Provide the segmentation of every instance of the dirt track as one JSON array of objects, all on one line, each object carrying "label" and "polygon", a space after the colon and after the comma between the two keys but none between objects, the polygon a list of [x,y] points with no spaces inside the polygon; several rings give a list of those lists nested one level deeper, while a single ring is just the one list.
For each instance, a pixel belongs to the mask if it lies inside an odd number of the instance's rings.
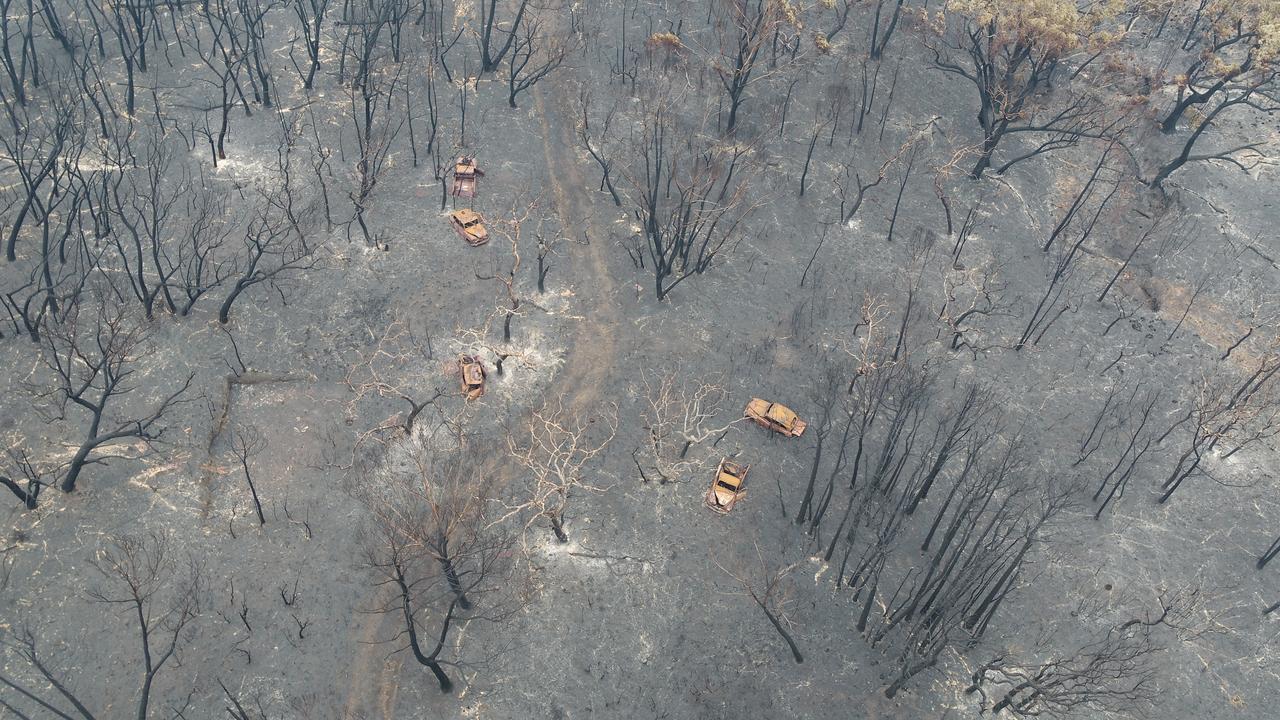
[{"label": "dirt track", "polygon": [[[541,140],[556,213],[565,236],[565,245],[576,249],[572,261],[582,264],[575,276],[592,278],[593,282],[574,289],[582,314],[566,361],[554,385],[564,389],[565,397],[573,411],[584,411],[598,403],[616,352],[618,311],[613,280],[602,247],[608,238],[607,231],[599,226],[584,190],[587,186],[580,167],[563,149],[575,147],[572,117],[563,110],[570,106],[562,82],[549,89],[540,84],[531,90],[541,129]],[[397,615],[353,613],[353,639],[358,649],[345,676],[349,681],[343,717],[349,719],[377,717],[389,720],[396,718],[396,696],[404,663],[399,656],[387,656],[387,647],[377,640],[395,636]],[[586,242],[582,244],[570,228],[585,228]],[[386,598],[370,596],[370,602],[380,604]],[[371,706],[377,709],[372,716],[362,710]],[[555,108],[555,118],[548,115],[548,107]]]}]

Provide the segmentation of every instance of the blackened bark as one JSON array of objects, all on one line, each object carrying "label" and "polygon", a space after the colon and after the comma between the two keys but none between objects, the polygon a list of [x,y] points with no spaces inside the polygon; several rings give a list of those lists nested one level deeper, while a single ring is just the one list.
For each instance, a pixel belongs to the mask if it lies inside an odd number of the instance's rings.
[{"label": "blackened bark", "polygon": [[24,505],[27,510],[34,510],[37,506],[37,502],[39,485],[29,485],[27,489],[24,489],[13,480],[5,476],[0,476],[0,484],[10,489],[15,495]]},{"label": "blackened bark", "polygon": [[547,516],[553,531],[559,543],[564,544],[570,541],[564,529],[562,519],[554,513],[548,513]]}]

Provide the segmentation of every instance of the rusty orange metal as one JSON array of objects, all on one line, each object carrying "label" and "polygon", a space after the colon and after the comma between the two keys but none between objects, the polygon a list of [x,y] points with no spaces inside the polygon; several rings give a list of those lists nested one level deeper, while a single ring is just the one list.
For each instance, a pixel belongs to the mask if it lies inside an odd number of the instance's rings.
[{"label": "rusty orange metal", "polygon": [[799,418],[796,413],[786,406],[779,403],[770,402],[759,398],[752,398],[745,409],[744,416],[762,427],[790,437],[799,437],[807,427],[807,423]]},{"label": "rusty orange metal", "polygon": [[485,391],[485,381],[488,374],[479,358],[469,355],[461,355],[458,361],[462,384],[462,389],[468,400],[473,400],[482,396]]},{"label": "rusty orange metal", "polygon": [[478,178],[483,177],[485,173],[477,167],[475,157],[461,156],[454,167],[452,188],[451,193],[454,197],[472,198],[476,195]]},{"label": "rusty orange metal", "polygon": [[743,487],[750,465],[742,465],[725,458],[720,462],[714,479],[704,498],[705,505],[710,509],[721,514],[727,514],[744,495],[746,491]]},{"label": "rusty orange metal", "polygon": [[489,238],[483,217],[470,209],[461,209],[450,212],[450,222],[455,231],[465,242],[474,247],[482,246],[488,242]]}]

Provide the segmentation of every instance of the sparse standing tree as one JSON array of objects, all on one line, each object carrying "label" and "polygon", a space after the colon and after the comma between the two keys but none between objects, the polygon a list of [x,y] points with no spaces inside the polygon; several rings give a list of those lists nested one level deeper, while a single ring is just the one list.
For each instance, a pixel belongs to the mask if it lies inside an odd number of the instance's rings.
[{"label": "sparse standing tree", "polygon": [[[91,562],[102,581],[87,592],[91,599],[110,608],[117,608],[128,618],[139,641],[141,677],[132,716],[138,720],[146,720],[151,716],[152,696],[156,680],[166,666],[174,665],[182,647],[191,640],[191,627],[199,620],[204,589],[203,568],[193,556],[178,557],[171,536],[166,533],[154,532],[143,535],[114,535],[108,537]],[[39,717],[78,718],[92,720],[98,718],[77,695],[73,687],[39,651],[37,638],[29,627],[22,627],[7,644],[39,677],[33,684],[0,673],[0,685],[16,691],[9,701],[0,696],[0,706],[19,718]],[[180,716],[190,702],[190,695],[186,705],[172,707]]]},{"label": "sparse standing tree", "polygon": [[526,514],[525,529],[539,519],[545,519],[559,543],[567,543],[569,539],[565,526],[565,515],[571,495],[578,489],[602,493],[606,488],[586,482],[584,469],[608,447],[616,433],[618,425],[616,407],[583,419],[564,407],[563,397],[548,403],[533,412],[524,426],[528,434],[507,432],[507,453],[526,473],[524,492],[508,508],[506,514],[494,522],[499,522]]},{"label": "sparse standing tree", "polygon": [[708,271],[720,255],[729,251],[736,243],[738,232],[754,209],[747,199],[749,180],[753,174],[750,158],[754,149],[740,144],[725,145],[714,143],[701,149],[670,139],[669,134],[677,131],[669,109],[660,107],[646,116],[635,154],[635,167],[627,175],[632,187],[631,200],[635,217],[641,227],[654,276],[655,297],[660,301],[666,299],[674,288],[689,278]]},{"label": "sparse standing tree", "polygon": [[[640,378],[639,393],[644,399],[642,414],[645,442],[644,447],[652,470],[661,483],[678,482],[691,472],[704,466],[709,459],[700,455],[690,456],[692,448],[725,433],[741,418],[720,425],[717,419],[728,396],[721,377],[698,379],[687,376],[685,368],[677,367],[662,371],[642,371]],[[643,479],[649,480],[637,457],[633,455]]]},{"label": "sparse standing tree", "polygon": [[194,372],[174,391],[163,396],[148,410],[136,409],[129,413],[117,409],[125,397],[137,389],[135,376],[137,360],[148,352],[146,333],[128,317],[123,308],[102,295],[97,308],[77,306],[70,321],[45,333],[44,361],[52,376],[52,382],[36,389],[37,394],[48,399],[54,412],[53,419],[64,420],[73,406],[87,414],[88,425],[83,438],[68,464],[60,484],[64,492],[74,492],[79,476],[87,466],[105,462],[108,457],[95,457],[95,450],[114,442],[128,439],[141,441],[148,450],[164,431],[162,420],[169,410],[181,402],[194,377]]},{"label": "sparse standing tree", "polygon": [[[515,43],[517,34],[521,30],[525,15],[529,5],[529,0],[501,0],[503,7],[499,7],[500,0],[479,0],[480,24],[477,32],[481,57],[481,72],[494,72],[500,67],[502,61]],[[502,27],[506,24],[499,16],[512,16],[510,27]],[[506,6],[515,4],[514,10]]]},{"label": "sparse standing tree", "polygon": [[788,590],[788,577],[798,567],[799,563],[784,565],[771,563],[766,560],[758,544],[755,548],[759,565],[750,572],[735,572],[725,568],[717,563],[717,567],[735,580],[744,595],[750,599],[764,614],[774,629],[787,645],[795,662],[799,664],[804,662],[804,658],[793,636],[794,624],[789,615],[793,601]]},{"label": "sparse standing tree", "polygon": [[[330,0],[292,0],[291,6],[297,18],[297,31],[290,43],[290,59],[303,82],[303,88],[308,91],[312,89],[315,76],[321,65],[322,28]],[[292,55],[293,45],[300,37],[307,54],[308,65],[305,73]]]},{"label": "sparse standing tree", "polygon": [[517,108],[517,98],[520,93],[528,90],[554,72],[574,49],[574,36],[556,36],[544,30],[540,19],[533,18],[525,21],[519,33],[513,33],[513,42],[509,56],[508,103],[511,108]]},{"label": "sparse standing tree", "polygon": [[404,642],[400,649],[409,649],[416,661],[433,673],[442,692],[450,692],[455,684],[444,668],[468,664],[463,658],[446,659],[446,653],[455,654],[462,648],[450,642],[454,628],[474,621],[503,622],[519,610],[522,600],[520,584],[514,578],[509,555],[515,538],[494,521],[488,510],[495,491],[491,470],[474,464],[465,458],[467,439],[461,432],[453,439],[461,445],[453,452],[432,446],[444,440],[430,435],[396,447],[392,462],[406,466],[391,472],[390,477],[354,485],[351,491],[370,511],[374,522],[364,538],[365,563],[378,577],[377,585],[391,587],[390,600],[371,609],[374,613],[399,615],[403,629],[388,641]]},{"label": "sparse standing tree", "polygon": [[240,466],[251,495],[255,510],[261,527],[266,522],[260,498],[250,470],[249,460],[267,449],[267,442],[265,437],[255,426],[239,425],[233,431],[231,442],[231,450]]}]

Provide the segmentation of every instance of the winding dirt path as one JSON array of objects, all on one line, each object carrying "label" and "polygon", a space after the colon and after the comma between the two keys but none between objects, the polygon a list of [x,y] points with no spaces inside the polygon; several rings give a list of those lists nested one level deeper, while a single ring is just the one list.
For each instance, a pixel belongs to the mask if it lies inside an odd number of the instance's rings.
[{"label": "winding dirt path", "polygon": [[[620,311],[616,298],[616,285],[610,273],[603,246],[607,243],[608,229],[601,226],[591,209],[590,191],[576,154],[575,116],[568,109],[574,106],[567,93],[563,75],[549,88],[542,82],[530,90],[541,129],[543,152],[555,209],[569,247],[580,249],[572,255],[574,290],[584,319],[579,322],[565,362],[553,385],[562,390],[569,408],[576,413],[589,413],[597,406],[617,352]],[[348,685],[343,717],[348,719],[380,717],[386,720],[396,720],[396,697],[403,664],[397,657],[387,658],[388,647],[376,643],[379,638],[393,637],[398,630],[392,614],[377,615],[353,614],[353,634],[358,648],[344,677]],[[585,245],[577,243],[576,232],[585,229],[588,241]],[[373,704],[376,716],[363,712]],[[389,598],[378,597],[379,604]]]}]

